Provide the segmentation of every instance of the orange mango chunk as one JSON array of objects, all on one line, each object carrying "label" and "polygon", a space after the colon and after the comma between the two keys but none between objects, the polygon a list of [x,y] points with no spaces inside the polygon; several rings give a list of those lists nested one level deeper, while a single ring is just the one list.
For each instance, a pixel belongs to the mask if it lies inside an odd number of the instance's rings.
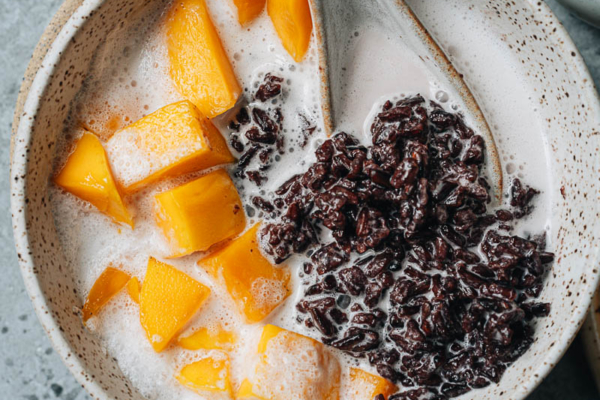
[{"label": "orange mango chunk", "polygon": [[226,354],[221,353],[216,357],[210,356],[184,366],[176,377],[181,384],[193,390],[199,394],[209,395],[205,392],[215,393],[222,392],[228,394],[227,398],[231,398],[232,391],[232,387],[230,379],[229,364],[229,360]]},{"label": "orange mango chunk", "polygon": [[267,0],[267,10],[279,37],[284,47],[296,62],[302,61],[309,47],[312,30],[312,19],[308,0]]},{"label": "orange mango chunk", "polygon": [[209,296],[210,289],[179,270],[150,257],[146,274],[140,295],[140,321],[152,346],[156,352],[160,352],[166,348],[172,339],[196,313]]},{"label": "orange mango chunk", "polygon": [[234,106],[242,91],[235,75],[227,54],[212,21],[204,0],[175,0],[169,10],[166,20],[166,28],[170,75],[175,86],[182,96],[194,103],[205,116],[212,118],[228,110]]},{"label": "orange mango chunk", "polygon": [[166,178],[179,176],[187,173],[194,172],[234,161],[224,138],[216,128],[191,102],[185,100],[165,106],[115,133],[106,144],[108,156],[115,173],[116,180],[126,193],[132,193],[148,185]]},{"label": "orange mango chunk", "polygon": [[141,285],[137,277],[132,277],[127,284],[127,291],[129,295],[133,302],[134,302],[139,305],[140,299]]},{"label": "orange mango chunk", "polygon": [[266,2],[266,0],[234,0],[234,3],[238,11],[238,20],[241,25],[245,25],[253,20],[262,13]]},{"label": "orange mango chunk", "polygon": [[85,322],[90,318],[98,313],[102,307],[126,285],[130,279],[129,275],[115,268],[108,266],[97,279],[91,289],[84,304],[82,312],[83,314],[83,321]]},{"label": "orange mango chunk", "polygon": [[307,400],[339,400],[341,368],[338,361],[326,348],[322,343],[302,335],[271,325],[266,325],[263,330],[257,350],[258,358],[254,373],[251,378],[244,380],[237,393],[237,399],[284,400],[292,399]]},{"label": "orange mango chunk", "polygon": [[240,386],[237,393],[236,398],[241,400],[242,399],[253,399],[266,400],[266,399],[258,397],[253,391],[253,389],[252,385],[248,379],[245,379]]},{"label": "orange mango chunk", "polygon": [[202,328],[188,336],[178,338],[178,345],[183,348],[189,350],[199,350],[203,349],[208,350],[231,350],[236,341],[236,336],[234,333],[226,331],[220,327],[217,329]]},{"label": "orange mango chunk", "polygon": [[75,149],[60,172],[55,178],[55,183],[63,189],[92,204],[102,212],[112,218],[114,222],[127,224],[133,228],[133,221],[122,199],[121,195],[113,177],[106,153],[99,139],[93,134],[86,131],[76,144]]},{"label": "orange mango chunk", "polygon": [[171,257],[179,257],[198,251],[205,251],[215,244],[239,234],[245,229],[245,217],[240,198],[234,185],[226,171],[218,170],[188,183],[155,196],[155,217],[157,224],[162,230],[171,248]]},{"label": "orange mango chunk", "polygon": [[363,370],[351,367],[348,387],[347,400],[357,400],[372,399],[381,393],[386,399],[391,395],[398,391],[398,387],[383,377],[369,373]]},{"label": "orange mango chunk", "polygon": [[253,323],[261,321],[286,299],[291,292],[290,283],[290,274],[286,267],[275,267],[261,254],[257,237],[258,224],[223,248],[204,259],[199,261],[199,265],[203,268],[218,281],[224,284],[228,292],[233,299],[238,309],[245,317],[248,322]]}]

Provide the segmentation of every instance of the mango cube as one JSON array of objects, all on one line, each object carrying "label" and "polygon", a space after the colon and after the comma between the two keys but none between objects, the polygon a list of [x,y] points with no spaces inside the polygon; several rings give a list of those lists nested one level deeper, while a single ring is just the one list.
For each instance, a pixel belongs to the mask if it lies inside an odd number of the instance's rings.
[{"label": "mango cube", "polygon": [[176,377],[179,382],[185,386],[195,391],[200,394],[208,394],[205,392],[224,392],[231,396],[232,392],[232,387],[230,379],[229,366],[229,360],[226,354],[220,354],[215,357],[210,356],[184,366]]},{"label": "mango cube", "polygon": [[212,118],[228,110],[234,106],[242,90],[237,80],[227,54],[212,21],[204,0],[175,0],[172,5],[167,16],[166,25],[168,53],[170,64],[170,74],[175,86],[182,96],[194,103],[205,116]]},{"label": "mango cube", "polygon": [[208,350],[231,350],[236,342],[236,337],[234,333],[226,331],[220,327],[217,329],[202,328],[188,336],[178,338],[178,345],[183,348],[189,350],[199,350],[203,349]]},{"label": "mango cube", "polygon": [[360,369],[354,368],[350,368],[350,381],[347,390],[348,392],[346,397],[350,400],[357,400],[372,399],[381,393],[386,399],[391,395],[398,391],[398,387],[386,379],[377,375],[372,374]]},{"label": "mango cube", "polygon": [[212,123],[202,115],[192,103],[186,100],[168,105],[116,132],[108,141],[106,146],[109,159],[115,171],[115,178],[126,193],[132,193],[145,186],[166,178],[178,176],[234,161],[224,138]]},{"label": "mango cube", "polygon": [[109,266],[102,273],[97,279],[91,289],[84,304],[82,312],[84,322],[99,312],[101,308],[125,286],[130,279],[130,276],[124,272]]},{"label": "mango cube", "polygon": [[204,259],[199,261],[199,265],[217,280],[223,283],[239,310],[245,317],[248,322],[253,323],[261,321],[286,299],[291,292],[290,283],[290,274],[286,267],[274,267],[261,253],[257,237],[258,223],[244,234],[213,254]]},{"label": "mango cube", "polygon": [[259,15],[261,14],[264,8],[266,0],[234,0],[234,4],[235,4],[238,11],[238,20],[241,25],[245,25],[253,20]]},{"label": "mango cube", "polygon": [[209,296],[210,289],[177,269],[150,257],[146,274],[140,295],[140,321],[152,346],[156,352],[160,352],[166,348],[172,339],[196,313]]},{"label": "mango cube", "polygon": [[262,335],[258,346],[258,360],[253,376],[243,382],[237,394],[237,399],[284,400],[290,399],[311,400],[338,400],[340,387],[340,366],[338,361],[326,348],[323,344],[315,340],[293,332],[271,325],[266,325],[263,329]]},{"label": "mango cube", "polygon": [[284,47],[296,62],[300,62],[304,57],[309,47],[312,30],[312,19],[308,0],[267,0],[267,10],[279,37]]},{"label": "mango cube", "polygon": [[236,398],[241,400],[244,399],[248,399],[269,400],[257,396],[253,391],[253,386],[248,379],[245,379],[240,386],[237,393]]},{"label": "mango cube", "polygon": [[127,286],[127,291],[131,299],[137,304],[139,304],[140,300],[141,285],[137,277],[132,277],[129,281],[126,286]]},{"label": "mango cube", "polygon": [[102,212],[110,217],[117,223],[125,223],[133,228],[133,221],[122,199],[121,195],[113,177],[106,153],[99,139],[93,134],[86,131],[76,144],[75,149],[60,172],[55,178],[55,183],[63,189],[92,204]]},{"label": "mango cube", "polygon": [[226,171],[218,170],[188,183],[155,196],[155,218],[158,225],[167,239],[171,248],[171,257],[178,257],[198,251],[204,251],[213,245],[241,233],[245,227],[245,217],[240,198],[234,185]]}]

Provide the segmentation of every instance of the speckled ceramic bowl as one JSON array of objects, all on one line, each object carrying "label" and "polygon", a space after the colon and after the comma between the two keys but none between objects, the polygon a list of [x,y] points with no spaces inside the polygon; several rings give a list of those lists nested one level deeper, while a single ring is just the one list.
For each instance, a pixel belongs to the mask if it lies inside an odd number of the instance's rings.
[{"label": "speckled ceramic bowl", "polygon": [[[500,384],[467,394],[467,398],[490,399],[522,399],[536,387],[560,358],[576,334],[585,316],[598,280],[598,242],[600,238],[600,104],[591,79],[581,58],[565,31],[543,2],[530,0],[469,2],[449,0],[453,10],[441,18],[427,7],[439,0],[408,0],[415,12],[465,78],[495,133],[508,128],[496,121],[498,110],[513,107],[518,135],[502,135],[518,143],[522,151],[543,154],[544,165],[537,167],[550,172],[551,181],[542,206],[550,211],[550,234],[557,259],[547,280],[542,299],[553,303],[550,317],[538,321],[536,339],[531,349],[506,372]],[[143,399],[138,392],[123,375],[114,359],[104,351],[97,339],[85,330],[75,309],[82,305],[83,295],[77,291],[58,242],[47,194],[48,181],[56,136],[61,134],[70,104],[85,78],[95,51],[108,33],[144,14],[145,0],[68,0],[45,33],[27,72],[15,116],[11,177],[13,225],[17,252],[26,285],[40,320],[58,352],[78,380],[97,399]],[[500,79],[505,85],[487,85]],[[473,40],[481,41],[482,46],[472,46]],[[516,110],[513,104],[524,104]]]}]

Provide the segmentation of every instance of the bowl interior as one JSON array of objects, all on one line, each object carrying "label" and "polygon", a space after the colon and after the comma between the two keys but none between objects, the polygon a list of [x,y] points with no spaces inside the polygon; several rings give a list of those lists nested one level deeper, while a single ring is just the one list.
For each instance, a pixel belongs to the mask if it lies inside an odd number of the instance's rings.
[{"label": "bowl interior", "polygon": [[[598,249],[594,243],[600,235],[598,219],[598,157],[600,109],[597,92],[582,60],[566,32],[543,2],[481,2],[474,6],[458,0],[447,1],[442,9],[437,11],[432,1],[407,0],[419,18],[438,41],[457,69],[463,73],[496,136],[507,187],[513,175],[522,176],[525,183],[543,190],[534,213],[545,213],[549,250],[555,252],[556,260],[547,278],[541,300],[552,303],[551,316],[537,321],[535,342],[526,354],[507,370],[499,386],[487,388],[487,398],[509,399],[523,398],[535,388],[559,359],[575,336],[596,286],[598,277]],[[481,398],[481,393],[473,392],[465,398]],[[536,227],[535,214],[530,224]],[[517,173],[508,173],[516,166]]]},{"label": "bowl interior", "polygon": [[[534,221],[549,221],[536,228],[547,231],[550,248],[557,255],[541,298],[553,304],[550,317],[538,321],[536,339],[531,349],[507,371],[500,384],[469,393],[467,397],[506,399],[522,398],[536,386],[562,354],[576,333],[588,307],[598,276],[597,247],[593,244],[600,238],[599,189],[600,106],[593,84],[577,51],[558,22],[542,2],[535,4],[524,0],[508,3],[497,0],[472,5],[458,0],[448,0],[441,8],[436,0],[408,0],[410,5],[460,71],[477,99],[495,135],[503,140],[499,144],[503,167],[507,168],[505,188],[512,176],[522,173],[526,183],[544,190],[536,206]],[[77,291],[72,270],[66,261],[56,231],[48,193],[48,184],[57,140],[63,135],[70,108],[97,56],[99,46],[109,38],[118,46],[120,37],[166,0],[147,2],[140,0],[101,0],[84,2],[65,26],[50,50],[32,85],[14,142],[12,174],[12,196],[16,246],[25,281],[41,321],[67,365],[92,394],[98,398],[143,399],[122,373],[114,356],[105,352],[98,339],[84,329],[76,309],[81,307],[85,294]]]}]

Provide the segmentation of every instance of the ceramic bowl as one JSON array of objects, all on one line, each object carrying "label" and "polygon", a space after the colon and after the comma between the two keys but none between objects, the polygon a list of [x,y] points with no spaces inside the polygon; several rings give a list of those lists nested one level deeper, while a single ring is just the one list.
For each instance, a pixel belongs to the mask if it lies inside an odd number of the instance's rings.
[{"label": "ceramic bowl", "polygon": [[[493,399],[522,399],[536,387],[558,361],[574,338],[585,316],[598,280],[598,243],[600,235],[600,104],[593,83],[579,54],[563,28],[543,1],[528,0],[471,2],[446,0],[447,12],[440,14],[437,0],[408,0],[416,14],[460,72],[473,93],[493,131],[518,150],[517,157],[541,160],[527,165],[525,180],[534,185],[538,179],[548,179],[543,203],[536,206],[549,217],[548,232],[556,260],[547,278],[541,300],[552,302],[551,316],[537,321],[535,342],[527,353],[508,369],[500,384],[470,393],[464,398]],[[70,105],[86,77],[95,51],[107,36],[143,15],[148,2],[141,0],[68,0],[45,33],[27,72],[15,114],[11,176],[11,196],[15,244],[25,283],[41,323],[69,369],[95,399],[144,399],[122,373],[113,357],[104,350],[98,339],[84,329],[76,308],[81,307],[84,294],[77,291],[58,240],[47,190],[57,135],[62,133]],[[510,164],[510,157],[505,152],[503,164]]]}]

